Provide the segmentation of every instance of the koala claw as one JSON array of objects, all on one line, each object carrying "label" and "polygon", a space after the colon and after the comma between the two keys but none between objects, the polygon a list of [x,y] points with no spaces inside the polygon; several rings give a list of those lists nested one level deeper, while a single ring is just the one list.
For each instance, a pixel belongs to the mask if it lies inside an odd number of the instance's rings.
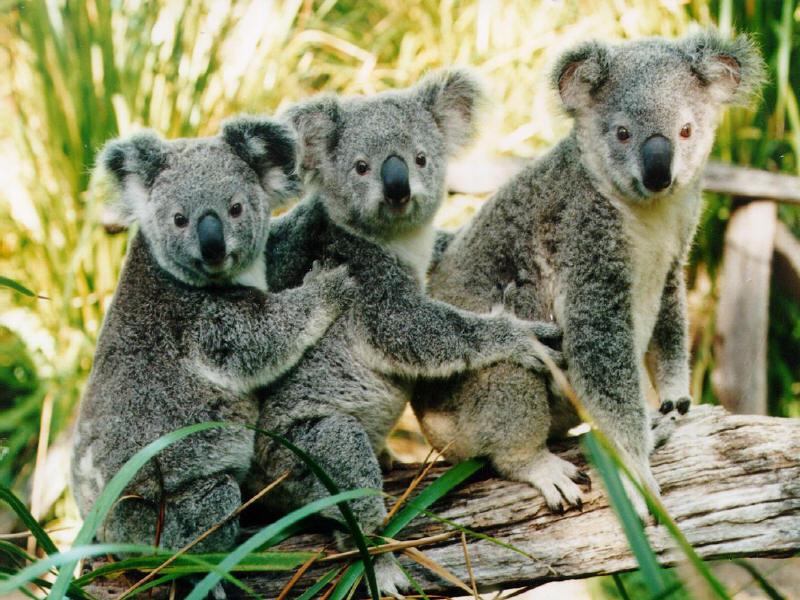
[{"label": "koala claw", "polygon": [[683,397],[678,399],[676,403],[676,407],[678,412],[682,415],[686,414],[689,410],[691,405],[691,398],[687,397]]},{"label": "koala claw", "polygon": [[671,400],[667,400],[663,402],[662,403],[658,410],[661,414],[665,415],[670,412],[674,409],[674,405],[672,401]]},{"label": "koala claw", "polygon": [[653,448],[658,448],[665,444],[672,434],[677,426],[678,417],[687,413],[691,404],[691,399],[688,397],[682,397],[676,401],[668,400],[663,401],[658,410],[652,413],[651,422],[651,429],[653,433]]},{"label": "koala claw", "polygon": [[549,509],[558,514],[563,514],[565,510],[574,506],[582,509],[581,489],[577,484],[589,478],[572,464],[547,451],[543,451],[536,456],[523,472],[519,474],[519,479],[528,483],[541,492]]}]

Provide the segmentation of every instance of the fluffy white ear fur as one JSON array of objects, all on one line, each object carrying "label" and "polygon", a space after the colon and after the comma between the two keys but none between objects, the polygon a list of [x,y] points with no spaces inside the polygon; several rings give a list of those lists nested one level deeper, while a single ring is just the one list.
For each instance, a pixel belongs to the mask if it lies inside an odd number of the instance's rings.
[{"label": "fluffy white ear fur", "polygon": [[439,71],[427,76],[418,84],[412,88],[411,93],[417,96],[425,108],[430,111],[445,139],[448,155],[454,155],[470,143],[476,135],[480,110],[485,101],[484,88],[473,71],[459,68]]}]

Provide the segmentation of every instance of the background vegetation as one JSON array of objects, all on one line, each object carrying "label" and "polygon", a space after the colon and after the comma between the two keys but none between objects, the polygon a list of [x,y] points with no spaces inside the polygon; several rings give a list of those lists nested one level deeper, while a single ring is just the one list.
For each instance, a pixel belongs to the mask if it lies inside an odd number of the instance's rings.
[{"label": "background vegetation", "polygon": [[[0,482],[30,501],[36,518],[47,517],[55,528],[76,516],[65,494],[66,436],[89,369],[103,314],[111,298],[126,245],[126,236],[107,236],[99,225],[102,195],[89,193],[90,172],[96,152],[109,138],[148,126],[169,137],[214,134],[222,118],[238,112],[273,112],[320,89],[355,95],[410,84],[428,69],[453,64],[477,66],[489,83],[493,102],[475,154],[532,156],[556,141],[569,128],[546,81],[549,66],[561,49],[586,38],[624,39],[652,35],[676,36],[695,23],[754,33],[769,63],[771,78],[757,111],[732,110],[723,123],[714,154],[724,160],[800,175],[800,113],[797,96],[800,82],[800,8],[795,0],[702,1],[606,0],[599,1],[381,0],[234,0],[206,1],[0,0],[0,97],[6,118],[0,121],[0,274],[21,282],[43,298],[34,298],[0,288]],[[717,273],[725,225],[732,207],[730,198],[711,195],[692,258],[690,295],[694,333],[694,398],[713,403],[710,380]],[[770,317],[770,409],[776,415],[800,416],[800,306],[773,289]],[[481,199],[454,197],[440,219],[445,226],[463,222],[479,206]],[[800,234],[800,209],[781,206],[779,217]],[[9,514],[0,511],[0,530],[8,525]]]}]

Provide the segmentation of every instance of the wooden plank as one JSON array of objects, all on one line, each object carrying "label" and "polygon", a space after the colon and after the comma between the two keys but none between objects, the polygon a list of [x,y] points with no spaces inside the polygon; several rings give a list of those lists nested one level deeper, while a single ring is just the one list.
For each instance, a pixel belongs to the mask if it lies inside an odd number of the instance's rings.
[{"label": "wooden plank", "polygon": [[[706,167],[703,186],[706,191],[729,194],[742,198],[768,200],[773,200],[800,205],[800,177],[711,161]],[[517,157],[496,157],[491,159],[473,158],[455,162],[448,167],[447,183],[451,192],[475,195],[491,194],[531,161]]]},{"label": "wooden plank", "polygon": [[717,313],[715,343],[716,367],[713,374],[712,383],[721,403],[732,412],[748,414],[767,414],[767,338],[769,322],[769,300],[773,249],[777,219],[775,202],[760,201],[745,205],[734,211],[726,229]]},{"label": "wooden plank", "polygon": [[[653,472],[661,486],[664,503],[698,553],[708,559],[740,556],[783,557],[800,552],[800,420],[729,414],[720,407],[697,406],[685,417],[668,443],[652,457]],[[637,567],[617,520],[604,497],[597,473],[590,472],[595,485],[586,495],[582,511],[572,510],[563,515],[551,514],[539,493],[527,485],[491,478],[485,473],[454,491],[431,508],[434,513],[476,531],[494,537],[527,553],[531,559],[485,540],[468,539],[468,550],[478,587],[482,592],[631,570]],[[459,534],[437,543],[419,548],[429,557],[453,572],[463,581],[470,582]],[[685,559],[664,527],[650,523],[645,530],[663,565],[682,564]],[[401,556],[401,562],[429,594],[465,595],[431,572]],[[291,573],[247,576],[244,580],[265,598],[276,598]],[[452,531],[448,525],[420,516],[399,537],[405,541]],[[385,490],[397,497],[418,472],[418,465],[403,465],[388,475]],[[330,536],[308,534],[283,542],[282,549],[317,550],[331,543]],[[301,579],[290,597],[296,597],[334,564],[328,563],[311,568]],[[558,454],[581,465],[585,464],[575,443],[557,446]],[[87,591],[106,598],[109,585],[120,591],[120,583],[106,582]],[[419,489],[443,473],[446,467],[436,466]],[[228,587],[229,597],[237,597],[237,590]]]}]

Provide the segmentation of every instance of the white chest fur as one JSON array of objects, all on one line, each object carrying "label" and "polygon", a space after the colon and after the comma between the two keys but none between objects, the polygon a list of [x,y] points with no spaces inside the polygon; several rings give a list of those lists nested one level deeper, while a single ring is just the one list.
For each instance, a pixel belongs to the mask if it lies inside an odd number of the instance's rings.
[{"label": "white chest fur", "polygon": [[254,288],[267,292],[265,256],[262,254],[245,270],[240,273],[234,278],[233,283],[240,285]]},{"label": "white chest fur", "polygon": [[654,200],[648,204],[636,205],[615,201],[623,220],[623,233],[628,244],[632,281],[631,298],[636,352],[642,358],[647,349],[659,311],[662,294],[668,272],[674,262],[682,254],[684,241],[690,236],[696,220],[700,200],[695,191],[687,191]]},{"label": "white chest fur", "polygon": [[427,272],[432,256],[436,238],[436,230],[432,223],[421,228],[388,241],[385,247],[391,252],[398,256],[402,262],[412,267],[419,282],[424,287]]}]

